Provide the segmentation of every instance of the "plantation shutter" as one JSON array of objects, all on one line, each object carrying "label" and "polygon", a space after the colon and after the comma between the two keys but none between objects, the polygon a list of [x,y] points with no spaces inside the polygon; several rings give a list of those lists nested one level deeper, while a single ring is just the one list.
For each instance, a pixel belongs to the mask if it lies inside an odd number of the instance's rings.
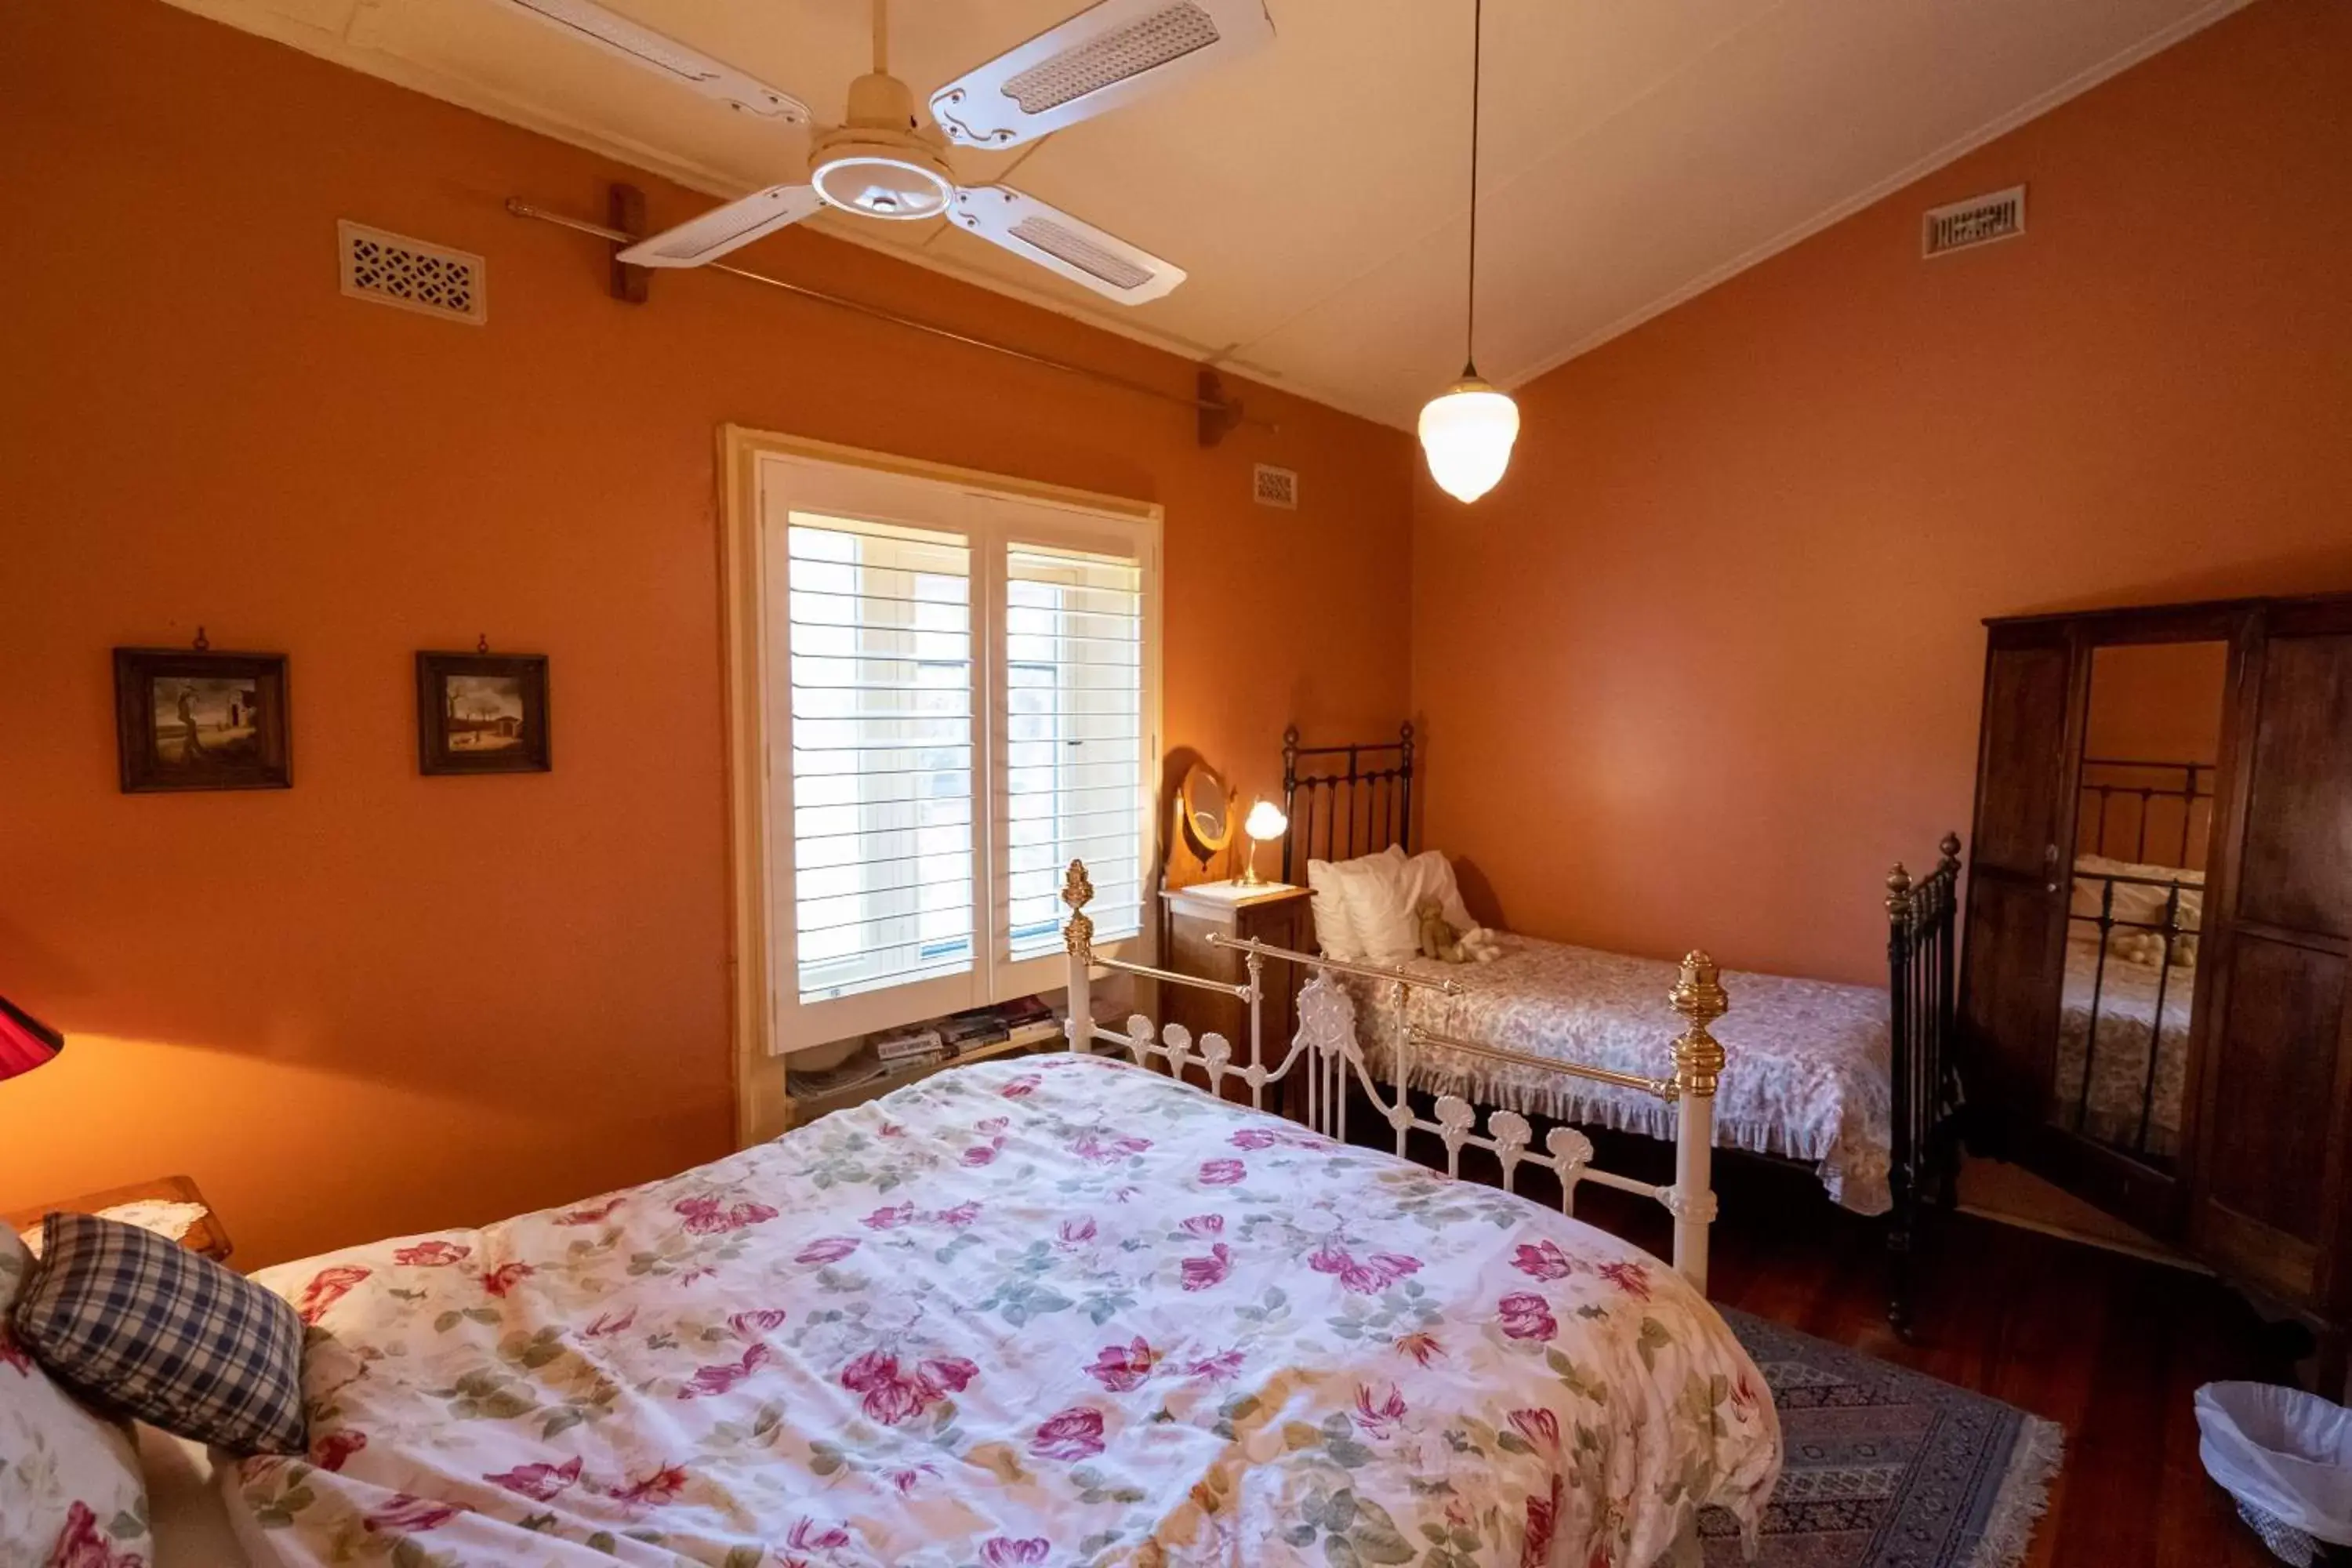
[{"label": "plantation shutter", "polygon": [[1142,761],[1146,742],[1143,571],[1137,557],[1013,542],[1005,547],[1003,701],[1005,771],[998,825],[1006,926],[1002,952],[1015,962],[1059,951],[1066,910],[1058,900],[1065,868],[1073,858],[1086,860],[1095,889],[1096,941],[1107,942],[1139,934],[1145,879]]},{"label": "plantation shutter", "polygon": [[788,535],[792,900],[796,994],[803,1005],[972,972],[975,966],[972,552],[967,536],[794,510],[790,513]]}]

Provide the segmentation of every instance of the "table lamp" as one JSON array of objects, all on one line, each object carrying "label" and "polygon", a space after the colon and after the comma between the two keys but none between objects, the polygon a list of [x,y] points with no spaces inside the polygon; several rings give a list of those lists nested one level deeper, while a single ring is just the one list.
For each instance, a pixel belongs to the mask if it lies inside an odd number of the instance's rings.
[{"label": "table lamp", "polygon": [[1259,843],[1281,837],[1287,830],[1288,823],[1286,815],[1269,800],[1260,796],[1255,803],[1244,825],[1244,832],[1251,841],[1245,874],[1240,880],[1246,886],[1265,885],[1255,870],[1255,857]]},{"label": "table lamp", "polygon": [[62,1035],[30,1016],[4,996],[0,996],[0,1079],[9,1079],[45,1064],[61,1051],[64,1043]]}]

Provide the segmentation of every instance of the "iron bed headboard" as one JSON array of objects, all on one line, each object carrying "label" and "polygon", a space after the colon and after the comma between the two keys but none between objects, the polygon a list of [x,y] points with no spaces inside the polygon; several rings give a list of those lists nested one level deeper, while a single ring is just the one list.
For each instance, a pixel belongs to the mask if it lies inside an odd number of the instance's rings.
[{"label": "iron bed headboard", "polygon": [[1293,882],[1307,859],[1340,860],[1379,851],[1392,842],[1410,853],[1412,824],[1412,797],[1415,747],[1413,724],[1407,721],[1396,740],[1303,747],[1297,726],[1286,727],[1283,739],[1284,809],[1289,824],[1283,844],[1281,880]]},{"label": "iron bed headboard", "polygon": [[[2180,815],[2176,856],[2161,864],[2201,870],[2205,841],[2210,833],[2218,764],[2208,762],[2086,757],[2082,761],[2076,827],[2076,852],[2108,856],[2110,812],[2116,796],[2137,800],[2137,820],[2129,827],[2134,847],[2126,858],[2136,863],[2148,863],[2152,806],[2160,802],[2176,807]],[[2200,805],[2204,811],[2206,833],[2197,832]]]}]

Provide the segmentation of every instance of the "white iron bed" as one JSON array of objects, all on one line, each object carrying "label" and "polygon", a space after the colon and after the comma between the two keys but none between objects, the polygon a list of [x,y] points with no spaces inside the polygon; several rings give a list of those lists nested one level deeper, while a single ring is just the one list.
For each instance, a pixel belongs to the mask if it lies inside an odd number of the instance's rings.
[{"label": "white iron bed", "polygon": [[[1724,1033],[1742,1068],[1715,1105],[1711,1131],[1717,1145],[1810,1167],[1833,1202],[1861,1215],[1887,1215],[1890,1320],[1900,1332],[1910,1329],[1913,1238],[1924,1205],[1950,1192],[1958,1163],[1957,1114],[1962,1099],[1949,1046],[1955,1035],[1957,896],[1960,840],[1947,835],[1933,870],[1916,880],[1898,863],[1880,894],[1888,921],[1888,984],[1884,988],[1735,972],[1742,1006]],[[1493,932],[1500,955],[1489,963],[1451,964],[1419,957],[1368,964],[1347,981],[1367,1053],[1384,1078],[1398,1041],[1420,1039],[1402,1082],[1423,1095],[1459,1094],[1522,1114],[1665,1138],[1675,1133],[1668,1109],[1619,1083],[1577,1071],[1579,1064],[1637,1076],[1649,1044],[1648,999],[1674,977],[1670,963]],[[1317,882],[1331,863],[1411,850],[1416,738],[1409,722],[1394,739],[1307,747],[1295,726],[1285,733],[1283,880]],[[1444,1037],[1467,1037],[1516,1053],[1509,1062],[1444,1048]]]},{"label": "white iron bed", "polygon": [[[419,1562],[726,1563],[770,1552],[826,1568],[1112,1562],[1313,1563],[1417,1559],[1438,1531],[1452,1560],[1696,1565],[1702,1504],[1722,1505],[1709,1531],[1753,1534],[1781,1466],[1780,1427],[1763,1376],[1705,1299],[1713,1101],[1725,1055],[1708,1030],[1727,1002],[1703,953],[1686,960],[1672,1002],[1685,1026],[1658,1054],[1665,1075],[1622,1084],[1674,1107],[1681,1147],[1675,1181],[1657,1185],[1595,1170],[1583,1135],[1557,1129],[1537,1151],[1525,1119],[1445,1098],[1426,1119],[1381,1082],[1326,1008],[1340,993],[1310,988],[1307,1027],[1272,1061],[1256,1037],[1268,959],[1320,960],[1254,947],[1244,985],[1222,986],[1095,953],[1083,865],[1066,879],[1070,1053],[957,1068],[679,1176],[514,1220],[349,1248],[257,1274],[303,1310],[310,1455],[222,1465],[210,1495],[253,1568],[320,1568],[357,1552]],[[1094,1022],[1094,979],[1113,971],[1239,995],[1253,1023],[1245,1047],[1134,1017],[1121,1032]],[[1351,1100],[1392,1128],[1494,1153],[1508,1180],[1533,1166],[1559,1178],[1562,1213],[1344,1142]],[[1675,1216],[1674,1268],[1565,1215],[1586,1181],[1647,1194]],[[158,1488],[157,1568],[226,1568],[220,1518],[191,1535],[178,1485]],[[1270,1093],[1303,1104],[1307,1126],[1265,1113]],[[1206,1092],[1150,1068],[1204,1073]]]}]

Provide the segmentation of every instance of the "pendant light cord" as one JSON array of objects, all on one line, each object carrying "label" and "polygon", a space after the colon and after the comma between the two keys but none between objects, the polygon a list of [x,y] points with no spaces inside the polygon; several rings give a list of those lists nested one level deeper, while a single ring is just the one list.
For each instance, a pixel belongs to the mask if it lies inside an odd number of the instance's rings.
[{"label": "pendant light cord", "polygon": [[1465,333],[1465,380],[1475,379],[1475,347],[1476,289],[1478,181],[1481,79],[1483,47],[1483,0],[1474,0],[1474,80],[1470,177],[1469,269]]}]

